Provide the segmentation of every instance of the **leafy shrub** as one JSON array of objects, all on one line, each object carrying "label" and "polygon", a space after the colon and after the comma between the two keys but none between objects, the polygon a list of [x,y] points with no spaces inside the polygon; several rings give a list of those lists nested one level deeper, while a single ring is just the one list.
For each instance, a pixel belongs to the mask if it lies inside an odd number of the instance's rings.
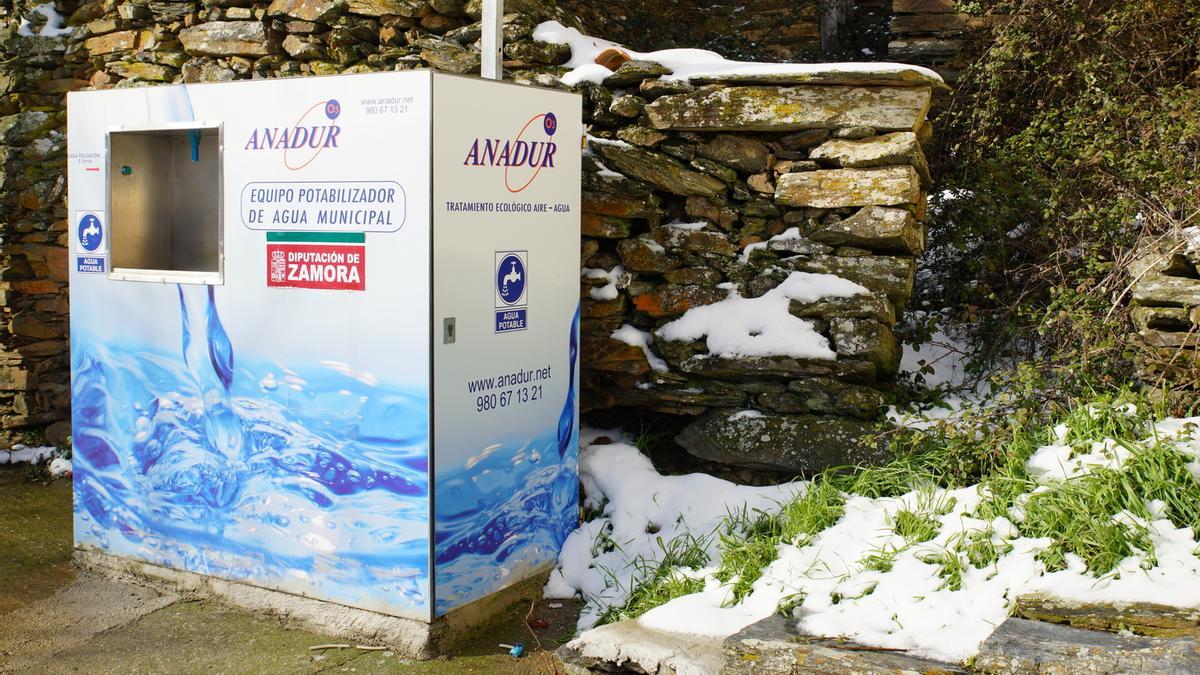
[{"label": "leafy shrub", "polygon": [[1028,361],[1028,371],[1005,383],[1019,391],[1031,383],[1038,399],[1062,400],[1131,379],[1135,349],[1121,306],[1129,283],[1127,268],[1139,242],[1200,222],[1200,3],[1190,0],[1001,0],[989,4],[991,12],[1012,15],[1012,21],[996,31],[994,44],[962,77],[939,114],[931,158],[941,185],[931,204],[930,239],[943,254],[927,261],[939,283],[921,290],[931,306],[951,307],[972,326],[987,350],[980,356],[987,360],[1014,354]]}]

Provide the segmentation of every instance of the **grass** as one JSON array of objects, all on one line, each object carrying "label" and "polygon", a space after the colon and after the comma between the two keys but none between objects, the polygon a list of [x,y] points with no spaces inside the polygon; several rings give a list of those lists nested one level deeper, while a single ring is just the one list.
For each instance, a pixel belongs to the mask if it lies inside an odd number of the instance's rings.
[{"label": "grass", "polygon": [[777,558],[779,545],[784,544],[803,545],[814,535],[836,523],[844,513],[845,496],[829,480],[819,477],[810,483],[804,494],[795,500],[782,504],[778,513],[757,512],[751,516],[745,509],[727,517],[720,538],[722,553],[722,563],[715,575],[720,582],[731,583],[731,604],[737,604],[749,594],[753,585],[761,576],[764,569]]},{"label": "grass", "polygon": [[997,536],[993,527],[989,524],[986,529],[967,532],[956,536],[953,540],[953,549],[959,554],[964,555],[971,566],[980,569],[995,565],[1001,557],[1012,551],[1013,546]]},{"label": "grass", "polygon": [[[709,562],[708,546],[709,542],[706,537],[698,537],[690,533],[684,533],[670,540],[657,537],[656,542],[661,552],[656,558],[638,557],[632,562],[637,577],[640,581],[634,584],[624,604],[609,606],[597,621],[597,626],[629,618],[635,618],[656,607],[674,598],[698,592],[704,588],[704,579],[688,575],[685,570],[699,570]],[[619,586],[623,583],[610,572],[610,582]]]},{"label": "grass", "polygon": [[866,570],[874,571],[882,573],[886,573],[891,571],[901,550],[889,549],[882,549],[859,560],[859,564]]},{"label": "grass", "polygon": [[[802,546],[843,517],[847,496],[894,497],[915,492],[907,507],[892,514],[887,523],[905,544],[880,548],[857,561],[863,570],[888,573],[905,550],[938,538],[942,518],[957,506],[947,491],[976,484],[982,500],[969,516],[989,522],[987,527],[965,532],[920,553],[922,561],[935,566],[945,589],[960,590],[967,570],[992,568],[1014,547],[989,523],[1002,516],[1014,523],[1019,537],[1046,537],[1052,542],[1038,556],[1049,571],[1065,569],[1071,555],[1082,560],[1093,577],[1109,576],[1128,556],[1140,556],[1143,568],[1155,565],[1153,545],[1144,522],[1160,516],[1200,533],[1200,479],[1195,458],[1179,451],[1170,439],[1155,438],[1152,423],[1159,413],[1141,397],[1123,391],[1075,405],[1058,417],[1057,424],[1026,425],[1014,431],[981,461],[962,461],[963,436],[942,430],[902,446],[895,460],[881,467],[844,467],[815,476],[803,494],[771,511],[741,509],[728,515],[715,534],[721,563],[712,576],[729,587],[729,605],[745,599],[784,545]],[[622,606],[608,609],[604,621],[636,616],[675,597],[704,589],[704,580],[691,573],[709,563],[706,540],[658,541],[664,554],[654,561],[638,559],[640,581]],[[1039,447],[1051,443],[1068,444],[1076,455],[1090,452],[1108,438],[1132,453],[1120,469],[1096,469],[1066,481],[1037,481],[1026,470],[1027,461]],[[789,612],[805,600],[803,589],[780,602],[780,612]],[[973,434],[975,443],[987,445],[987,440]],[[1151,514],[1150,501],[1158,502]]]}]

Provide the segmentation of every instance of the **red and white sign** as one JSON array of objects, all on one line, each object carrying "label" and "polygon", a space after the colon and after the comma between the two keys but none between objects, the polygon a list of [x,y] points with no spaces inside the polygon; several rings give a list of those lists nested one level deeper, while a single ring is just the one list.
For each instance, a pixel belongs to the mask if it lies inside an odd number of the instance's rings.
[{"label": "red and white sign", "polygon": [[365,245],[340,245],[281,243],[267,243],[267,285],[271,287],[283,287],[364,291],[365,287]]}]

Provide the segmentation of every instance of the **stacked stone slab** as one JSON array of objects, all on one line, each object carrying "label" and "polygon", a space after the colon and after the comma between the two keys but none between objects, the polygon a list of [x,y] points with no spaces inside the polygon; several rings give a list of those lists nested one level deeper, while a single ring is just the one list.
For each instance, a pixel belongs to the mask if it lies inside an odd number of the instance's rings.
[{"label": "stacked stone slab", "polygon": [[[892,328],[912,291],[916,257],[924,247],[925,194],[931,181],[920,144],[932,133],[925,119],[936,82],[912,70],[883,74],[823,72],[802,76],[695,78],[689,83],[670,80],[663,65],[629,61],[601,84],[581,84],[591,138],[583,179],[583,274],[582,400],[585,410],[629,406],[697,417],[678,439],[689,452],[712,461],[805,473],[841,463],[876,459],[876,451],[860,441],[873,432],[897,372],[900,348]],[[693,308],[724,300],[734,287],[745,298],[759,297],[776,287],[793,271],[833,274],[867,287],[870,294],[791,304],[791,314],[810,320],[837,352],[836,361],[785,357],[727,358],[708,354],[705,342],[653,341],[656,370],[642,346],[612,336],[626,323],[650,334]]]},{"label": "stacked stone slab", "polygon": [[1169,237],[1143,243],[1139,248],[1141,255],[1128,267],[1132,280],[1130,317],[1142,346],[1136,361],[1140,382],[1153,392],[1170,391],[1177,402],[1190,403],[1200,399],[1200,251],[1195,247],[1200,231],[1190,227],[1182,237]]},{"label": "stacked stone slab", "polygon": [[[47,16],[32,10],[34,2],[15,2],[0,10],[0,94],[0,162],[3,172],[0,182],[0,433],[0,440],[11,442],[19,439],[25,428],[46,426],[67,419],[70,407],[66,284],[67,280],[65,184],[66,155],[63,104],[64,92],[82,85],[77,70],[64,60],[65,40],[46,30]],[[66,423],[51,426],[49,436],[59,443],[69,432]]]},{"label": "stacked stone slab", "polygon": [[[95,68],[90,82],[96,87],[141,85],[153,83],[223,81],[259,77],[316,75],[428,68],[457,73],[478,74],[481,0],[226,0],[184,1],[94,0],[79,7],[67,22],[77,27],[75,50]],[[511,71],[539,69],[564,62],[570,55],[566,46],[534,42],[530,35],[539,21],[553,19],[575,26],[574,18],[558,10],[554,3],[516,0],[505,4],[509,12],[504,18],[506,68]]]},{"label": "stacked stone slab", "polygon": [[991,30],[1008,22],[1009,16],[999,14],[967,13],[962,10],[964,3],[953,0],[893,0],[892,7],[894,15],[891,24],[891,40],[888,46],[888,60],[923,65],[935,69],[948,82],[956,82],[959,76],[982,51],[990,41]]},{"label": "stacked stone slab", "polygon": [[588,34],[606,37],[638,50],[645,51],[676,47],[695,47],[712,49],[727,57],[754,60],[791,60],[820,53],[821,44],[820,7],[823,0],[614,0],[602,3],[591,0],[560,0],[558,5],[578,16]]}]

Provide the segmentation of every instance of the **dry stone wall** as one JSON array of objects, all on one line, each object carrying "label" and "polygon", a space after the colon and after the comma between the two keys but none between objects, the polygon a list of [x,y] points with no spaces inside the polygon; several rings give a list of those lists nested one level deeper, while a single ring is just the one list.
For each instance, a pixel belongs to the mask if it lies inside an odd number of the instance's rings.
[{"label": "dry stone wall", "polygon": [[0,7],[0,157],[3,173],[0,184],[0,411],[0,436],[11,442],[19,439],[25,429],[50,425],[49,436],[58,441],[70,432],[64,421],[69,415],[69,367],[67,351],[68,326],[65,185],[66,156],[63,102],[64,93],[84,84],[65,56],[66,42],[46,15],[32,10],[32,4],[17,2]]},{"label": "dry stone wall", "polygon": [[1200,398],[1200,228],[1187,228],[1183,233],[1143,243],[1138,249],[1141,255],[1128,267],[1133,281],[1129,290],[1131,305],[1130,316],[1141,349],[1136,360],[1139,380],[1148,392],[1156,395],[1166,391],[1171,403],[1192,409]]},{"label": "dry stone wall", "polygon": [[991,41],[991,31],[1010,20],[1007,15],[989,13],[990,0],[892,0],[891,38],[888,47],[888,60],[927,66],[934,69],[948,82],[956,82],[961,74],[983,51]]},{"label": "dry stone wall", "polygon": [[788,61],[820,54],[821,43],[820,0],[612,0],[603,3],[592,0],[560,0],[559,5],[579,17],[587,34],[605,37],[641,51],[680,47],[692,47],[712,49],[728,57],[770,61]]},{"label": "dry stone wall", "polygon": [[[630,61],[601,83],[581,85],[590,137],[583,181],[583,273],[582,401],[585,408],[638,407],[697,417],[677,440],[691,453],[710,461],[807,473],[832,465],[879,458],[861,439],[874,433],[897,372],[901,349],[892,328],[912,291],[917,256],[924,249],[924,205],[930,177],[921,146],[931,133],[926,118],[935,81],[911,70],[891,75],[822,72],[785,76],[694,78],[695,84],[670,80],[668,71],[657,64]],[[858,296],[791,299],[786,311],[807,321],[836,353],[824,358],[714,353],[709,339],[667,341],[664,328],[693,309],[726,301],[732,294],[749,299],[776,294],[793,272],[835,275],[868,289]]]},{"label": "dry stone wall", "polygon": [[[180,1],[94,0],[79,7],[67,22],[78,29],[73,37],[73,49],[93,65],[92,86],[136,86],[165,82],[200,82],[255,78],[431,68],[456,73],[479,73],[480,0],[228,0]],[[571,26],[575,20],[548,2],[517,0],[506,3],[505,30],[505,67],[514,72],[564,62],[570,54],[563,46],[534,42],[530,35],[539,21],[554,19]]]},{"label": "dry stone wall", "polygon": [[[583,404],[586,409],[633,407],[696,416],[679,441],[700,458],[798,472],[871,457],[856,441],[874,430],[896,372],[900,349],[891,329],[911,292],[916,259],[924,244],[924,196],[931,180],[920,148],[931,132],[925,118],[936,82],[915,71],[704,77],[679,82],[661,64],[619,60],[603,83],[578,83],[591,136],[583,181]],[[5,313],[0,425],[8,432],[53,423],[56,438],[69,434],[69,382],[67,338],[64,95],[67,90],[424,68],[471,74],[479,69],[479,0],[95,0],[80,4],[44,5],[67,17],[70,34],[41,30],[31,4],[0,17],[0,35],[11,58],[1,63],[0,160],[5,162],[2,287]],[[745,299],[776,297],[793,272],[835,275],[867,289],[862,295],[787,300],[789,315],[806,320],[829,354],[822,358],[790,355],[743,356],[712,354],[705,339],[655,339],[656,331],[695,308],[722,302],[734,293]],[[543,20],[579,25],[550,2],[508,0],[505,26],[507,78],[560,89],[571,47],[533,40],[533,29]]]}]

